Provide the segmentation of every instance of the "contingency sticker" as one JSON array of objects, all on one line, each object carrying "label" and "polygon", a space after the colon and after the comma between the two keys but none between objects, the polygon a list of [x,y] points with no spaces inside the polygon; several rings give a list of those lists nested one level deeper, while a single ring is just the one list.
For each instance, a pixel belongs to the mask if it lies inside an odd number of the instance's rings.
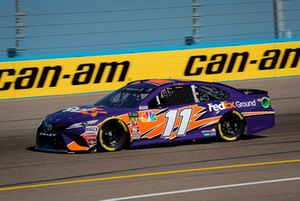
[{"label": "contingency sticker", "polygon": [[139,139],[141,137],[139,125],[139,114],[136,112],[132,112],[128,113],[128,114],[130,121],[129,127],[128,125],[131,134],[131,138],[132,140],[137,139]]},{"label": "contingency sticker", "polygon": [[97,140],[98,128],[97,126],[87,126],[85,127],[85,131],[84,135],[86,140],[87,140],[88,144],[90,147],[95,145]]}]

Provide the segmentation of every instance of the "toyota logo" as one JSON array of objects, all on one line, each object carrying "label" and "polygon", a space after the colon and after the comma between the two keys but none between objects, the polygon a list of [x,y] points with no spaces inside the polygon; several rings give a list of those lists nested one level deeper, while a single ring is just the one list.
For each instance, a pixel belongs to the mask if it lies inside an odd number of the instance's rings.
[{"label": "toyota logo", "polygon": [[47,129],[48,131],[52,130],[52,125],[51,124],[47,124]]}]

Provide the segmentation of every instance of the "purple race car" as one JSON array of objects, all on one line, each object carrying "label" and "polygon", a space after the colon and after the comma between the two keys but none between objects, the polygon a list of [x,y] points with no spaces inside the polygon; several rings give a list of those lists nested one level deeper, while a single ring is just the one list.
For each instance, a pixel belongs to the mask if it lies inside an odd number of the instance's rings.
[{"label": "purple race car", "polygon": [[194,81],[167,79],[154,79],[152,80],[141,80],[132,82],[110,94],[92,105],[75,106],[67,108],[46,116],[37,130],[36,145],[36,150],[63,152],[78,152],[83,151],[94,152],[98,150],[115,151],[127,147],[141,147],[145,146],[195,140],[205,138],[218,137],[225,141],[237,141],[241,135],[250,135],[266,129],[274,127],[274,112],[271,106],[269,97],[266,91],[251,89],[236,89],[224,84]]}]

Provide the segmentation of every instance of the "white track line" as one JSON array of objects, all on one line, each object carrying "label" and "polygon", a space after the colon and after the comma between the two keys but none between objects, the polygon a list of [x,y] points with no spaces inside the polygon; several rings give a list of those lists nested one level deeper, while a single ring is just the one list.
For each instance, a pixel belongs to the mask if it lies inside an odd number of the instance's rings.
[{"label": "white track line", "polygon": [[241,183],[224,185],[214,186],[198,188],[188,189],[173,191],[164,192],[147,194],[137,195],[133,196],[114,198],[101,200],[104,201],[117,201],[135,199],[151,197],[168,195],[184,193],[200,191],[228,188],[237,187],[247,186],[256,185],[273,183],[284,182],[289,181],[300,180],[300,177],[293,177],[291,178],[287,178],[271,180],[267,180],[252,182]]}]

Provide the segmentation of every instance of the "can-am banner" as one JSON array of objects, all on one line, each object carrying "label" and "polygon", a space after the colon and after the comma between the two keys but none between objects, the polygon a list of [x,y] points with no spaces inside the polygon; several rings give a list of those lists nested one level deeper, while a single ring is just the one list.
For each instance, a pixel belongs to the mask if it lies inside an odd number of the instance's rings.
[{"label": "can-am banner", "polygon": [[290,42],[275,42],[263,44],[255,44],[206,48],[195,48],[191,47],[182,49],[150,52],[131,53],[63,58],[44,59],[13,61],[6,61],[0,62],[0,99],[28,97],[91,92],[113,90],[118,88],[133,80],[160,78],[174,78],[207,81],[222,81],[277,77],[283,76],[300,75],[300,66],[299,62],[300,52],[300,41],[294,41]]}]

